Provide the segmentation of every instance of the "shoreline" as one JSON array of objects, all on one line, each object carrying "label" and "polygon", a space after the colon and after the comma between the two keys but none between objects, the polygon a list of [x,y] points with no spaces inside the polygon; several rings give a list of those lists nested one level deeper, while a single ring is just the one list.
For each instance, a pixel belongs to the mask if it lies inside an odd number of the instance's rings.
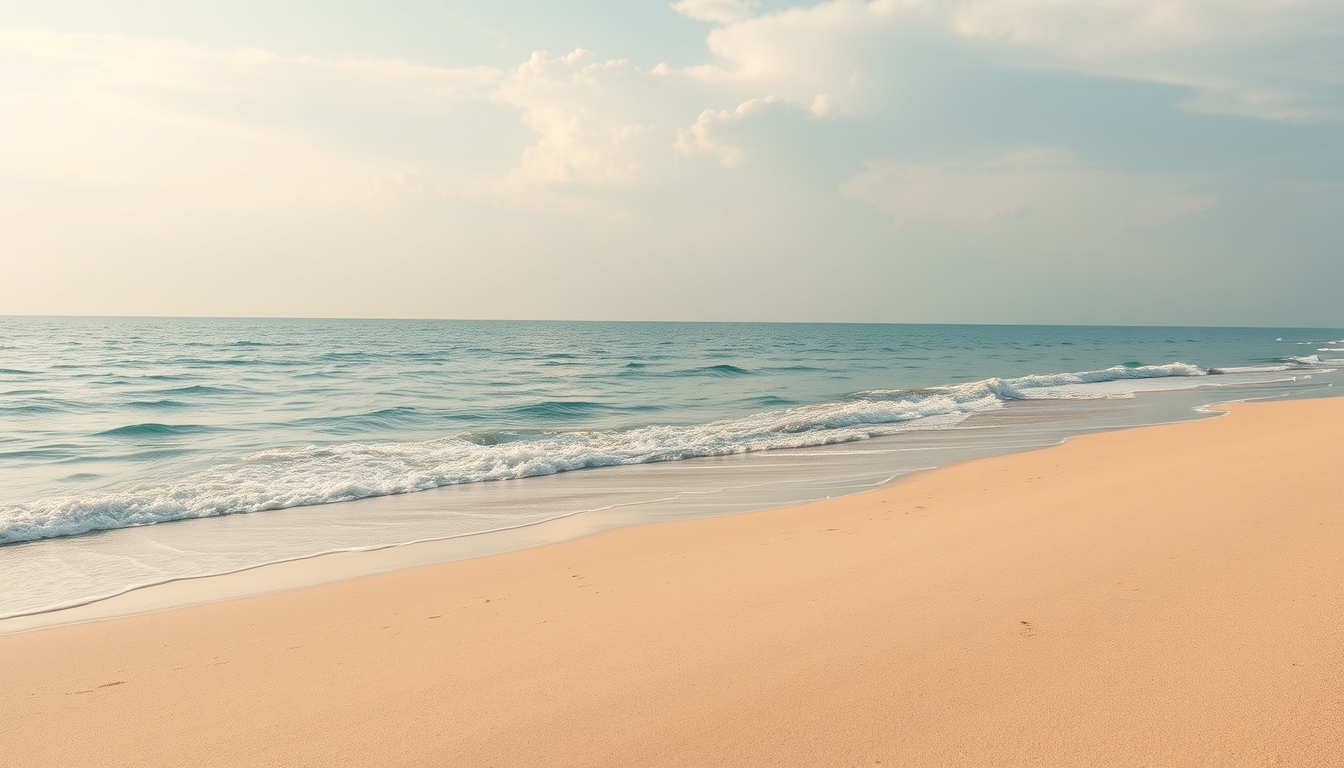
[{"label": "shoreline", "polygon": [[[77,597],[61,604],[14,612],[0,617],[0,635],[145,613],[307,587],[412,567],[497,554],[595,534],[605,530],[667,519],[692,519],[786,507],[834,497],[865,493],[909,476],[990,456],[1041,450],[1081,435],[1206,419],[1225,403],[1244,400],[1201,402],[1214,391],[1207,385],[1176,392],[1139,393],[1140,400],[1196,394],[1200,402],[1186,402],[1178,409],[1149,405],[1138,415],[1139,421],[1060,422],[1067,424],[1042,436],[1003,434],[983,443],[930,447],[953,433],[974,433],[1003,419],[1016,424],[1018,408],[1059,408],[1061,403],[1049,400],[1012,402],[1006,410],[973,414],[966,424],[946,430],[915,430],[891,436],[825,446],[600,468],[541,477],[499,481],[508,486],[526,482],[529,489],[560,482],[550,493],[571,497],[580,478],[609,481],[588,492],[613,503],[564,511],[551,517],[484,530],[307,552],[218,571],[167,576],[158,580],[129,585],[112,593]],[[622,501],[608,490],[630,480],[628,473],[669,473],[735,462],[765,462],[826,451],[867,453],[894,440],[898,452],[915,450],[908,441],[926,441],[925,452],[953,451],[948,461],[894,469],[895,475],[848,485],[837,494],[824,492],[820,486],[807,495],[748,503],[709,498],[708,510],[669,515],[657,512],[646,518],[641,511],[705,493],[691,485],[674,491],[680,477],[667,484],[671,498]],[[161,523],[176,532],[195,526],[237,525],[245,520],[264,526],[283,514],[317,515],[303,523],[304,528],[340,522],[340,513],[362,507],[375,517],[402,509],[442,509],[463,504],[452,495],[480,490],[476,483],[323,505]],[[91,536],[155,535],[157,525],[97,532]],[[166,546],[194,549],[190,535],[180,541],[164,540]],[[19,547],[46,546],[58,539],[14,545]],[[740,471],[751,477],[763,471],[746,465]],[[134,557],[135,553],[111,550],[109,556]],[[525,498],[512,502],[526,506],[536,500]]]},{"label": "shoreline", "polygon": [[1059,446],[960,463],[905,477],[874,491],[787,508],[618,528],[562,542],[253,597],[0,636],[7,683],[0,691],[0,720],[23,724],[7,758],[22,764],[112,765],[507,764],[522,761],[561,765],[788,764],[1257,764],[1334,765],[1343,759],[1344,524],[1338,504],[1316,490],[1342,481],[1344,399],[1320,399],[1230,405],[1232,416],[1079,436]]},{"label": "shoreline", "polygon": [[[832,425],[813,411],[830,413],[852,399],[830,390],[792,401],[790,408],[729,414],[729,422],[787,436],[764,443],[813,446],[744,452],[700,446],[716,456],[642,463],[652,455],[599,457],[600,468],[574,471],[570,453],[562,451],[555,467],[548,452],[528,459],[530,449],[507,448],[505,463],[539,461],[538,467],[519,469],[526,480],[456,483],[457,448],[448,451],[447,473],[427,484],[441,487],[401,494],[408,477],[441,472],[436,458],[421,456],[410,433],[386,436],[393,442],[341,443],[331,457],[316,459],[326,442],[286,442],[284,430],[259,444],[278,446],[274,466],[267,448],[248,472],[280,473],[255,485],[218,462],[179,499],[181,472],[167,468],[163,487],[118,485],[109,474],[102,490],[85,493],[65,481],[101,475],[81,472],[59,481],[60,492],[11,490],[20,503],[5,506],[4,588],[0,598],[0,633],[81,619],[62,612],[168,584],[229,574],[333,553],[366,552],[420,542],[457,540],[480,534],[490,539],[509,538],[497,533],[571,515],[609,517],[602,509],[623,507],[620,524],[766,509],[866,490],[913,471],[1041,445],[1087,432],[1190,419],[1189,407],[1223,400],[1302,395],[1333,384],[1335,368],[1288,363],[1237,368],[1230,375],[1197,375],[1199,367],[1173,362],[1150,366],[1129,363],[1094,369],[1046,354],[1052,365],[1024,367],[1038,371],[1089,368],[1075,373],[1023,374],[1022,383],[1036,395],[1021,400],[997,390],[999,379],[980,377],[1007,364],[982,365],[974,376],[934,375],[938,391],[958,392],[955,405],[933,403],[932,390],[871,390],[878,393],[908,393],[920,406],[907,414],[905,396],[877,399]],[[1220,360],[1254,360],[1246,350],[1265,344],[1264,333],[1232,334],[1241,346],[1234,354],[1215,332],[1178,343],[1216,342]],[[793,424],[755,425],[753,419],[785,418],[795,407],[808,414],[806,436],[793,440]],[[523,545],[455,548],[439,561],[541,543],[525,536]],[[855,382],[844,391],[865,391],[852,361],[836,360],[837,374]],[[342,566],[342,577],[387,570],[370,557],[371,567]],[[1107,346],[1117,339],[1055,338],[1061,349],[1076,342]],[[265,511],[244,512],[282,490],[288,497]],[[718,424],[671,420],[666,428],[693,431]],[[128,611],[96,610],[90,618],[144,611],[139,596]],[[127,414],[109,434],[146,426]],[[360,467],[386,452],[386,466],[368,475]],[[26,461],[38,488],[44,460]],[[949,424],[964,418],[969,425],[995,426],[978,431]],[[1144,344],[1175,344],[1179,339],[1156,336]],[[964,340],[994,350],[996,341],[972,338]],[[108,447],[89,447],[87,459],[94,460]],[[555,478],[593,475],[591,480],[558,482]],[[658,431],[661,419],[636,422]],[[54,621],[13,620],[58,614]],[[320,582],[302,575],[293,587]],[[1277,339],[1265,349],[1282,356]],[[1163,349],[1161,360],[1174,359],[1175,350]],[[946,405],[956,412],[929,416]],[[203,511],[190,505],[213,498]],[[259,592],[251,587],[224,598]],[[172,447],[152,439],[154,450]],[[400,471],[411,473],[387,486]],[[1026,361],[1014,358],[1019,375]]]},{"label": "shoreline", "polygon": [[[98,621],[310,587],[409,568],[487,556],[561,542],[619,528],[661,522],[660,518],[644,519],[634,511],[660,502],[637,501],[565,512],[554,517],[487,530],[361,547],[329,550],[250,565],[226,571],[174,577],[128,587],[115,593],[81,599],[57,606],[0,616],[0,636],[92,621]],[[740,509],[719,510],[670,519],[696,519],[771,510],[871,492],[916,475],[988,457],[1043,450],[1082,435],[1186,422],[1224,415],[1220,409],[1231,400],[1193,406],[1178,418],[1168,412],[1166,420],[1138,424],[1077,426],[1039,443],[1020,444],[1015,439],[999,444],[986,442],[984,455],[959,455],[946,462],[904,470],[892,477],[835,495],[816,496]],[[589,473],[656,472],[711,465],[723,461],[755,461],[830,450],[860,452],[893,440],[905,442],[914,437],[945,437],[948,432],[984,430],[981,421],[1013,417],[1010,410],[973,414],[966,424],[946,430],[916,430],[896,435],[818,447],[755,452],[739,456],[693,458],[674,461],[598,468],[548,476],[495,481],[507,484],[573,481]],[[294,512],[330,510],[348,505],[412,505],[430,508],[450,504],[441,494],[475,489],[472,484],[323,505],[291,508]],[[178,526],[238,521],[240,514],[156,524]],[[1048,401],[1019,401],[1007,406],[1011,410],[1052,404]],[[139,531],[132,528],[97,532],[93,536]],[[687,489],[676,494],[694,496],[702,491]],[[278,510],[251,513],[247,515],[274,515]]]}]

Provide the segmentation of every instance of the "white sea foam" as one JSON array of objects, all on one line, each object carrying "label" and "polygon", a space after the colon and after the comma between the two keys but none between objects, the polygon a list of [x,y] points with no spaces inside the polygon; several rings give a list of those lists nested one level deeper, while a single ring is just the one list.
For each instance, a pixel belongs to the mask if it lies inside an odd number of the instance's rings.
[{"label": "white sea foam", "polygon": [[1102,370],[993,379],[925,389],[868,391],[840,401],[772,411],[697,425],[654,425],[630,429],[496,434],[466,434],[419,442],[289,447],[260,451],[170,484],[144,484],[117,492],[50,498],[0,509],[0,544],[168,521],[326,503],[417,491],[448,485],[553,474],[572,470],[842,443],[914,429],[938,429],[956,425],[974,413],[1001,408],[1009,400],[1132,396],[1134,389],[1153,389],[1156,380],[1207,376],[1208,372],[1191,364],[1175,363],[1161,366],[1118,366]]},{"label": "white sea foam", "polygon": [[1211,369],[1210,373],[1233,374],[1277,372],[1292,370],[1300,367],[1299,365],[1284,363],[1282,364],[1263,366],[1244,366],[1222,367]]}]

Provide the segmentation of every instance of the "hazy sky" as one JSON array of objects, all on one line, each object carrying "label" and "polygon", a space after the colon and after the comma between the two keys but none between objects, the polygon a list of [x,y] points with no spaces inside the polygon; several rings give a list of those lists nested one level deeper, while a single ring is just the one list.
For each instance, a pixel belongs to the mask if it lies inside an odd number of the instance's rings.
[{"label": "hazy sky", "polygon": [[0,314],[75,314],[1344,325],[1344,0],[838,0],[822,3],[610,0],[433,2],[0,0]]}]

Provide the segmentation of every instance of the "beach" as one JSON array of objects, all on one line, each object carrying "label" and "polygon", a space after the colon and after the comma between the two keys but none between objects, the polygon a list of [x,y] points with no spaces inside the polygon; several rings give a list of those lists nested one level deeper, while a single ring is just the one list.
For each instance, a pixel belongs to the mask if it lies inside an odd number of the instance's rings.
[{"label": "beach", "polygon": [[370,557],[347,558],[345,577],[505,551],[633,524],[779,508],[875,489],[911,472],[1049,445],[1090,432],[1203,418],[1210,403],[1299,397],[1344,383],[1344,329],[980,326],[729,323],[509,322],[122,318],[107,322],[76,318],[29,318],[0,324],[0,478],[0,634],[12,618],[89,604],[77,620],[127,614],[116,604],[165,591],[145,588],[265,568],[264,593],[336,580],[305,566],[275,581],[275,564],[384,550],[382,565]]},{"label": "beach", "polygon": [[1058,447],[962,463],[907,477],[878,490],[783,509],[629,527],[545,546],[226,602],[0,636],[0,764],[8,766],[570,765],[575,766],[807,765],[1006,766],[1333,766],[1344,764],[1344,413],[1344,398],[1232,405],[1222,418],[1077,437]]}]

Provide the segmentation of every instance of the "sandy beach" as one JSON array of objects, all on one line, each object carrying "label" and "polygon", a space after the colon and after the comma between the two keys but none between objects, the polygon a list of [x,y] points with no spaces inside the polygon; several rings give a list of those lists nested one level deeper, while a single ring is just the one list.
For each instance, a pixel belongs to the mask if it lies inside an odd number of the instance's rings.
[{"label": "sandy beach", "polygon": [[760,513],[632,527],[534,549],[412,569],[300,590],[0,637],[0,764],[7,766],[1178,766],[1344,766],[1344,398],[1233,406],[1225,418],[1080,437],[1058,447],[942,468],[860,495]]}]

